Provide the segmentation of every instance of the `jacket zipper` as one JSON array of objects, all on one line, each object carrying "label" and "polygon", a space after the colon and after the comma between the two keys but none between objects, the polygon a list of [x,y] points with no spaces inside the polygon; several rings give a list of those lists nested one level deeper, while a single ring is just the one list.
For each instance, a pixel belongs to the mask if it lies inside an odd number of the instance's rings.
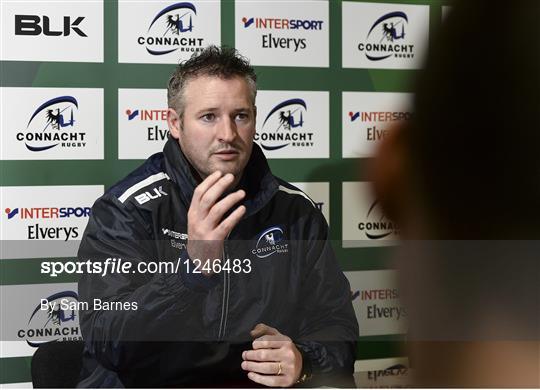
[{"label": "jacket zipper", "polygon": [[[224,278],[222,307],[220,325],[218,336],[218,340],[222,340],[224,336],[226,329],[228,312],[228,308],[230,287],[230,273],[223,271]],[[226,255],[227,255],[226,250],[227,241],[230,235],[230,232],[225,239],[223,243],[223,255],[222,260],[224,265],[227,258]]]}]

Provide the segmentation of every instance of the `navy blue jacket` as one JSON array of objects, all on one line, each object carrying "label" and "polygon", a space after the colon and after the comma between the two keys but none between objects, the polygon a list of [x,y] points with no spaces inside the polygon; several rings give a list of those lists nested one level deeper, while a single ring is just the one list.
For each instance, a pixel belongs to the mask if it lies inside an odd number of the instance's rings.
[{"label": "navy blue jacket", "polygon": [[[84,274],[79,282],[79,300],[89,302],[89,309],[82,311],[80,321],[85,347],[81,387],[187,387],[256,386],[240,367],[242,351],[251,349],[249,332],[258,322],[270,325],[291,338],[303,355],[305,369],[314,374],[307,386],[330,385],[354,386],[352,379],[358,326],[351,303],[349,283],[339,268],[329,241],[327,223],[311,199],[295,187],[272,175],[262,151],[255,143],[240,186],[246,190],[245,204],[247,212],[225,241],[224,259],[249,259],[249,266],[242,262],[241,272],[220,272],[209,278],[192,272],[195,264],[186,251],[187,235],[187,214],[197,181],[176,140],[169,139],[162,153],[154,154],[141,166],[109,190],[95,202],[78,254],[80,261],[105,262],[108,257],[133,262],[163,261],[178,262],[182,265],[173,271],[154,273],[132,273]],[[95,298],[108,302],[136,303],[137,310],[94,310],[92,303]]]}]

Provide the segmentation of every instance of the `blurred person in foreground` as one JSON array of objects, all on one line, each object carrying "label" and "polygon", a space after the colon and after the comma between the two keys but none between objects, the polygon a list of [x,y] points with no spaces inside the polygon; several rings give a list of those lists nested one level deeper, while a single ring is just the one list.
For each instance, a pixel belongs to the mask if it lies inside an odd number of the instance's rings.
[{"label": "blurred person in foreground", "polygon": [[272,174],[262,150],[253,142],[256,126],[256,75],[249,62],[234,49],[210,46],[178,66],[169,81],[167,120],[171,135],[162,152],[151,156],[145,163],[107,191],[95,204],[79,250],[79,259],[97,265],[113,258],[139,265],[150,261],[171,262],[175,267],[160,272],[128,271],[104,275],[88,273],[81,277],[78,290],[82,302],[107,302],[113,311],[92,305],[81,313],[81,327],[86,347],[81,387],[237,387],[310,385],[354,386],[352,374],[358,327],[350,297],[350,286],[338,264],[330,244],[327,224],[321,212],[305,193]]},{"label": "blurred person in foreground", "polygon": [[404,240],[398,262],[404,301],[410,316],[409,351],[418,386],[439,387],[540,387],[539,332],[540,245],[535,241],[540,237],[540,36],[538,29],[540,2],[527,0],[504,2],[476,0],[453,2],[451,10],[431,46],[425,70],[420,73],[416,88],[414,120],[406,124],[400,124],[381,146],[373,167],[375,189],[386,213],[400,225]]}]

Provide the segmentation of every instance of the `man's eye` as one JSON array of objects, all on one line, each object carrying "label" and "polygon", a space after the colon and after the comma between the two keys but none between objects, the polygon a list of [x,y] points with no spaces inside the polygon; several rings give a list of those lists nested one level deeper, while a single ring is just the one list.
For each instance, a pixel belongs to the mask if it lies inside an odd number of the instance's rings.
[{"label": "man's eye", "polygon": [[238,113],[236,116],[236,120],[240,120],[242,121],[248,119],[248,115],[245,113]]},{"label": "man's eye", "polygon": [[215,118],[215,114],[211,113],[208,113],[204,115],[200,118],[203,119],[205,121],[209,122],[214,120]]}]

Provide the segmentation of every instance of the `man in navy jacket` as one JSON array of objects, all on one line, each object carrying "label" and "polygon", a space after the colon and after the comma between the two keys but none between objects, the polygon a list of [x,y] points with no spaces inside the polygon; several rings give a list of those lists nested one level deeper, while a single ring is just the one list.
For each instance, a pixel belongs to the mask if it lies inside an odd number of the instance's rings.
[{"label": "man in navy jacket", "polygon": [[[79,251],[79,260],[106,263],[128,261],[134,265],[128,272],[111,272],[105,275],[85,274],[79,282],[80,300],[90,302],[89,309],[81,313],[81,326],[86,345],[81,386],[151,386],[292,386],[299,383],[353,386],[354,347],[358,328],[351,302],[349,284],[339,267],[329,242],[327,223],[310,198],[296,188],[272,175],[262,151],[254,142],[256,78],[253,68],[235,50],[210,47],[177,67],[168,84],[168,123],[171,135],[162,152],[152,156],[140,167],[110,189],[96,202]],[[151,261],[172,263],[176,268],[150,273],[139,267]],[[92,304],[96,298],[116,310],[107,310]]]}]

